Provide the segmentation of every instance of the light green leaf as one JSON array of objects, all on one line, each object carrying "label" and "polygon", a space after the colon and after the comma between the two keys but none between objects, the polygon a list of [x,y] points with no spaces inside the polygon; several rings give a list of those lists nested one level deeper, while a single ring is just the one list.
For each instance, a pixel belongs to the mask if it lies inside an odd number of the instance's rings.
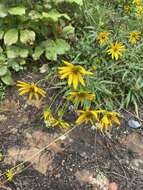
[{"label": "light green leaf", "polygon": [[16,71],[18,72],[20,70],[20,66],[17,62],[13,61],[11,63],[11,67]]},{"label": "light green leaf", "polygon": [[7,57],[11,59],[14,58],[18,57],[18,53],[19,51],[18,47],[14,46],[11,46],[6,49]]},{"label": "light green leaf", "polygon": [[63,54],[70,49],[70,46],[69,45],[65,40],[61,39],[57,39],[55,42],[55,46],[57,54]]},{"label": "light green leaf", "polygon": [[32,56],[34,60],[38,60],[43,53],[44,52],[44,48],[40,46],[39,46],[37,47],[36,47],[33,54],[32,55]]},{"label": "light green leaf", "polygon": [[66,14],[59,13],[58,11],[54,10],[51,11],[47,13],[48,12],[43,12],[42,14],[43,18],[47,18],[53,21],[53,22],[57,22],[59,19],[59,18],[63,17],[67,19],[67,20],[71,20],[69,16]]},{"label": "light green leaf", "polygon": [[63,28],[63,32],[65,35],[74,34],[75,30],[75,29],[72,25],[68,25],[70,26],[67,26]]},{"label": "light green leaf", "polygon": [[52,49],[53,48],[49,49],[51,48],[47,48],[45,54],[45,55],[47,59],[56,61],[57,59],[57,53],[54,48]]},{"label": "light green leaf", "polygon": [[2,76],[1,79],[6,85],[14,85],[14,82],[11,76],[10,70],[6,75]]},{"label": "light green leaf", "polygon": [[7,72],[8,71],[7,66],[1,66],[0,69],[0,77],[5,75]]},{"label": "light green leaf", "polygon": [[2,4],[0,4],[0,18],[3,18],[7,16],[7,11],[6,7]]},{"label": "light green leaf", "polygon": [[11,46],[7,48],[6,53],[7,53],[7,57],[11,59],[18,57],[25,58],[27,57],[29,52],[28,49],[18,47],[14,46]]},{"label": "light green leaf", "polygon": [[83,0],[65,0],[66,2],[75,3],[81,6],[83,5]]},{"label": "light green leaf", "polygon": [[5,45],[9,45],[8,46],[16,43],[18,39],[18,30],[16,29],[11,29],[7,31],[4,36],[4,41]]},{"label": "light green leaf", "polygon": [[21,30],[20,33],[20,41],[25,44],[27,43],[31,43],[32,41],[32,44],[35,39],[35,32],[31,30],[26,30],[28,29],[24,30]]},{"label": "light green leaf", "polygon": [[30,11],[28,15],[29,15],[29,17],[33,20],[37,20],[42,18],[42,15],[38,12],[34,10],[33,10],[31,11]]},{"label": "light green leaf", "polygon": [[29,53],[28,49],[20,48],[19,49],[19,56],[22,58],[27,58]]},{"label": "light green leaf", "polygon": [[68,51],[70,47],[69,45],[65,40],[61,39],[57,39],[56,41],[50,40],[45,41],[41,44],[46,50],[46,51],[45,55],[47,59],[52,60],[57,60],[57,55],[63,54],[67,51]]},{"label": "light green leaf", "polygon": [[20,16],[25,14],[25,12],[26,8],[24,7],[15,7],[11,8],[7,11],[12,15],[19,15]]},{"label": "light green leaf", "polygon": [[75,3],[81,6],[83,5],[83,0],[54,0],[58,2],[56,3],[64,2]]},{"label": "light green leaf", "polygon": [[45,55],[47,59],[52,60],[57,60],[57,53],[55,43],[53,40],[49,40],[45,41],[42,45],[44,45],[46,49]]}]

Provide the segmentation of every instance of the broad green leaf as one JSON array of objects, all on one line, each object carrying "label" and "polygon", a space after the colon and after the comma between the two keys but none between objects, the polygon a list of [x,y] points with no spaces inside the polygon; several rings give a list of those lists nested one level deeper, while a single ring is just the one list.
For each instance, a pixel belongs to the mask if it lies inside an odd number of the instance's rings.
[{"label": "broad green leaf", "polygon": [[70,17],[66,14],[59,13],[58,11],[54,10],[53,10],[49,12],[43,12],[42,14],[43,18],[46,18],[52,20],[53,22],[57,22],[59,19],[59,18],[63,17],[67,19],[68,20],[70,20]]},{"label": "broad green leaf", "polygon": [[7,11],[12,15],[19,15],[20,16],[25,14],[25,12],[26,8],[24,7],[15,7],[11,8]]},{"label": "broad green leaf", "polygon": [[63,32],[65,35],[74,34],[75,30],[75,29],[72,25],[68,25],[70,26],[67,26],[63,28]]},{"label": "broad green leaf", "polygon": [[47,48],[45,54],[45,55],[47,59],[56,61],[57,59],[57,53],[54,48],[52,49],[53,48],[49,49],[51,48]]},{"label": "broad green leaf", "polygon": [[21,30],[20,33],[20,41],[25,44],[27,43],[31,43],[32,41],[32,44],[34,40],[35,42],[35,32],[31,30],[26,30],[28,29],[24,30]]},{"label": "broad green leaf", "polygon": [[7,31],[4,36],[4,41],[5,45],[8,45],[9,46],[16,43],[18,39],[18,30],[16,29],[11,29]]},{"label": "broad green leaf", "polygon": [[66,2],[75,3],[81,6],[82,4],[83,6],[83,0],[65,0]]},{"label": "broad green leaf", "polygon": [[7,57],[11,59],[14,58],[18,57],[19,50],[18,47],[14,46],[11,46],[6,49]]},{"label": "broad green leaf", "polygon": [[47,59],[52,60],[57,60],[57,53],[55,43],[53,40],[48,40],[44,42],[43,45],[45,46],[46,50],[45,55]]},{"label": "broad green leaf", "polygon": [[20,66],[17,62],[13,61],[11,63],[11,67],[16,71],[18,72],[19,71],[21,67]]},{"label": "broad green leaf", "polygon": [[31,11],[30,11],[28,15],[29,15],[29,17],[33,20],[37,20],[42,18],[42,15],[38,12],[34,10],[33,10]]},{"label": "broad green leaf", "polygon": [[3,37],[4,33],[4,31],[0,29],[0,41]]},{"label": "broad green leaf", "polygon": [[57,54],[63,54],[70,49],[70,46],[65,40],[61,39],[57,39],[55,42],[55,46]]},{"label": "broad green leaf", "polygon": [[11,47],[8,47],[6,51],[7,55],[7,57],[11,59],[14,58],[18,57],[25,58],[27,57],[29,52],[28,49],[18,47],[14,46],[9,46]]},{"label": "broad green leaf", "polygon": [[19,49],[19,56],[22,58],[27,58],[29,53],[28,49],[20,48]]},{"label": "broad green leaf", "polygon": [[34,60],[38,60],[43,53],[44,52],[44,48],[40,46],[37,46],[35,49],[33,54],[32,55],[32,56]]},{"label": "broad green leaf", "polygon": [[83,0],[54,0],[58,2],[56,3],[64,2],[75,3],[81,6],[83,5]]},{"label": "broad green leaf", "polygon": [[47,59],[52,60],[57,60],[57,55],[63,54],[67,51],[68,51],[70,47],[69,45],[65,40],[61,39],[57,39],[56,41],[50,40],[45,41],[41,44],[45,49],[46,50],[45,55]]},{"label": "broad green leaf", "polygon": [[8,71],[7,66],[1,66],[0,69],[0,77],[5,75],[7,72]]},{"label": "broad green leaf", "polygon": [[82,4],[83,6],[83,0],[55,0],[57,4],[58,3],[65,2],[71,3],[75,3],[81,6]]},{"label": "broad green leaf", "polygon": [[3,18],[7,16],[7,11],[6,7],[2,4],[0,4],[0,18]]},{"label": "broad green leaf", "polygon": [[14,85],[14,82],[11,76],[10,70],[6,75],[1,77],[1,80],[7,85]]}]

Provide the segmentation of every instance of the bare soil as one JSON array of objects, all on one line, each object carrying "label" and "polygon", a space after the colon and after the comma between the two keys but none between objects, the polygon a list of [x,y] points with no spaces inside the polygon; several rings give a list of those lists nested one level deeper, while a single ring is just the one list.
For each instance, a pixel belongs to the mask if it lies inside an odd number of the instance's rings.
[{"label": "bare soil", "polygon": [[[121,127],[114,128],[111,134],[104,136],[87,126],[79,127],[76,128],[70,133],[38,154],[37,153],[55,139],[64,133],[62,130],[56,129],[46,129],[41,118],[42,109],[48,100],[49,99],[43,100],[37,108],[27,104],[24,98],[18,96],[15,87],[12,87],[8,90],[6,99],[1,103],[0,112],[0,149],[3,156],[0,162],[0,170],[1,174],[20,163],[24,162],[22,171],[16,174],[12,182],[6,182],[0,186],[0,190],[108,190],[109,183],[115,182],[119,190],[143,190],[143,135],[142,128],[134,130],[129,128],[125,122],[123,122]],[[31,77],[35,82],[37,79],[37,75],[33,73],[32,77],[26,76],[24,81],[30,81]],[[1,182],[5,181],[5,176],[1,176]],[[70,118],[71,122],[74,118]]]}]

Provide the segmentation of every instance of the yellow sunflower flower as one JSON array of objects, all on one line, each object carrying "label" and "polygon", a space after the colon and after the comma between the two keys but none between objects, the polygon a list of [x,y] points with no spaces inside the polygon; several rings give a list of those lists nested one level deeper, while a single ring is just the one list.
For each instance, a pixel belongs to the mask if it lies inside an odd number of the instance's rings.
[{"label": "yellow sunflower flower", "polygon": [[76,88],[77,90],[78,83],[79,83],[84,86],[85,86],[85,83],[83,77],[85,75],[91,75],[94,73],[86,71],[83,67],[79,65],[75,65],[66,61],[64,61],[65,66],[57,68],[59,69],[60,78],[63,79],[68,78],[68,84],[70,87],[72,83],[75,90]]},{"label": "yellow sunflower flower", "polygon": [[56,126],[62,128],[63,129],[67,129],[71,127],[69,123],[65,121],[61,118],[57,119],[56,120],[56,121],[54,125],[56,128]]},{"label": "yellow sunflower flower", "polygon": [[18,92],[19,90],[19,95],[29,94],[28,100],[29,99],[30,101],[33,97],[37,99],[35,100],[39,100],[39,96],[43,96],[44,97],[46,96],[46,92],[42,89],[38,87],[32,82],[30,84],[25,82],[19,81],[17,81],[17,84],[15,85],[19,87]]},{"label": "yellow sunflower flower", "polygon": [[133,2],[133,4],[140,5],[142,3],[141,0],[133,0],[132,4]]},{"label": "yellow sunflower flower", "polygon": [[115,124],[120,125],[120,122],[118,118],[122,116],[117,112],[109,112],[105,110],[101,110],[103,111],[99,111],[99,113],[103,113],[103,116],[100,120],[98,124],[98,128],[102,131],[105,130],[105,131],[109,129],[113,124],[113,123],[117,123]]},{"label": "yellow sunflower flower", "polygon": [[104,32],[100,32],[97,38],[98,40],[100,45],[102,45],[106,43],[109,39],[109,37],[110,33],[105,31]]},{"label": "yellow sunflower flower", "polygon": [[132,44],[136,44],[138,40],[139,41],[141,37],[141,32],[136,31],[132,31],[134,32],[131,32],[128,38],[129,38],[129,42]]},{"label": "yellow sunflower flower", "polygon": [[125,12],[130,13],[131,11],[131,6],[129,5],[125,5],[124,8]]},{"label": "yellow sunflower flower", "polygon": [[70,92],[70,96],[69,94],[68,99],[73,101],[76,102],[80,102],[78,103],[84,104],[82,103],[86,100],[92,101],[95,97],[95,94],[94,94],[87,92],[81,92],[73,91],[75,92]]},{"label": "yellow sunflower flower", "polygon": [[77,125],[81,125],[82,123],[86,123],[86,125],[89,121],[92,125],[95,124],[96,121],[98,121],[98,114],[96,110],[84,110],[86,111],[82,110],[78,110],[79,114],[80,113],[82,114],[77,118],[76,123]]},{"label": "yellow sunflower flower", "polygon": [[48,127],[59,127],[65,129],[66,129],[70,128],[70,124],[63,120],[61,115],[61,117],[60,118],[56,119],[55,119],[50,110],[46,110],[45,112],[44,110],[43,116],[45,123]]},{"label": "yellow sunflower flower", "polygon": [[11,182],[12,181],[14,177],[14,173],[12,169],[8,170],[7,170],[6,174],[7,180]]},{"label": "yellow sunflower flower", "polygon": [[53,116],[50,110],[46,110],[45,112],[44,110],[43,117],[45,122],[47,126],[51,126],[54,127],[57,122],[55,118]]},{"label": "yellow sunflower flower", "polygon": [[139,17],[143,14],[143,5],[140,5],[136,7],[136,16]]},{"label": "yellow sunflower flower", "polygon": [[125,50],[125,46],[121,43],[115,42],[117,43],[112,44],[110,48],[110,49],[107,50],[107,53],[112,56],[112,60],[113,59],[115,58],[117,61],[121,55],[122,56],[123,51]]}]

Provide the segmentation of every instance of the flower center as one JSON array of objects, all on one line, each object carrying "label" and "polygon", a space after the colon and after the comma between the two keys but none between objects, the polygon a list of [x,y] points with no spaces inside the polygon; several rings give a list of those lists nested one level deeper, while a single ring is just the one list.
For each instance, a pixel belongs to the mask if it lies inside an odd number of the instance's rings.
[{"label": "flower center", "polygon": [[117,47],[113,47],[113,51],[116,52],[118,51],[118,48]]},{"label": "flower center", "polygon": [[78,96],[80,98],[85,98],[85,93],[79,93]]},{"label": "flower center", "polygon": [[76,75],[80,72],[80,68],[78,67],[73,67],[72,69],[72,73]]},{"label": "flower center", "polygon": [[86,118],[91,119],[93,118],[93,114],[89,111],[87,112],[86,113]]}]

